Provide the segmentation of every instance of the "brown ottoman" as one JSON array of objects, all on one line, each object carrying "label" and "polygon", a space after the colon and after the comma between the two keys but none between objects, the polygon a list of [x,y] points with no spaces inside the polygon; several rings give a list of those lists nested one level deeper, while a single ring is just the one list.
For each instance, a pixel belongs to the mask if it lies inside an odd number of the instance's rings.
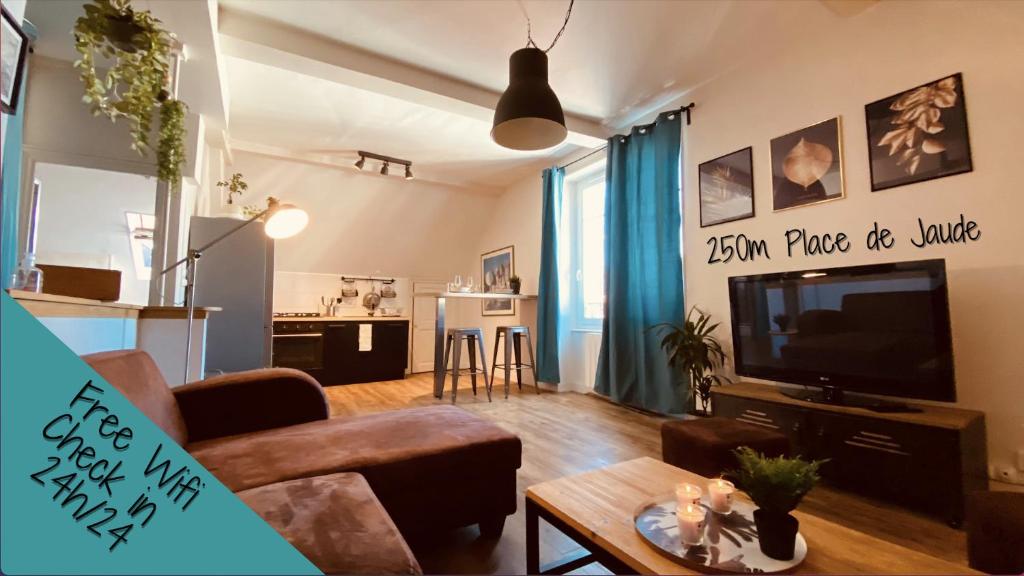
[{"label": "brown ottoman", "polygon": [[993,574],[1019,574],[1024,572],[1024,493],[997,491],[980,491],[969,493],[967,499],[965,528],[967,533],[968,558],[970,567]]},{"label": "brown ottoman", "polygon": [[738,463],[733,451],[742,446],[747,446],[768,456],[784,455],[788,453],[789,441],[785,435],[771,429],[728,418],[712,417],[687,420],[673,420],[663,423],[661,428],[663,460],[667,463],[709,478],[717,477],[737,467]]},{"label": "brown ottoman", "polygon": [[339,473],[272,484],[239,492],[237,496],[274,528],[320,570],[326,574],[422,574],[421,568],[393,522],[362,476],[354,473]]}]

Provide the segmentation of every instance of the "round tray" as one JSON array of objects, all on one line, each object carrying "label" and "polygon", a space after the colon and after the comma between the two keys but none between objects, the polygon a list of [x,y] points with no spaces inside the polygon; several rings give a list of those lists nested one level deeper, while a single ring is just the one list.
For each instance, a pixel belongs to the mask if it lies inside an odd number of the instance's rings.
[{"label": "round tray", "polygon": [[768,557],[760,550],[756,527],[753,520],[754,505],[734,498],[732,510],[727,516],[710,511],[707,494],[702,497],[701,505],[707,512],[707,522],[702,545],[688,546],[682,543],[676,517],[676,501],[674,495],[666,496],[644,504],[638,508],[634,516],[635,529],[648,543],[665,556],[692,569],[705,572],[734,573],[761,573],[768,574],[788,572],[803,562],[807,552],[806,542],[801,534],[797,533],[793,558],[787,562]]}]

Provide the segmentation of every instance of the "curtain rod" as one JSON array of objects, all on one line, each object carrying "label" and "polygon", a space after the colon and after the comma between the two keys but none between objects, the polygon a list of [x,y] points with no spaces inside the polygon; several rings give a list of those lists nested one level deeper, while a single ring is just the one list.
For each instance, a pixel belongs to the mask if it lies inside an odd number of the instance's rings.
[{"label": "curtain rod", "polygon": [[[575,164],[607,149],[607,143],[606,145],[595,149],[583,156],[558,167],[561,169],[565,169],[574,164]],[[685,112],[687,125],[691,125],[691,111],[694,107],[696,105],[692,102],[684,106],[679,107],[678,109],[666,111],[667,112]],[[639,126],[643,127],[650,126],[654,124],[654,123]]]}]

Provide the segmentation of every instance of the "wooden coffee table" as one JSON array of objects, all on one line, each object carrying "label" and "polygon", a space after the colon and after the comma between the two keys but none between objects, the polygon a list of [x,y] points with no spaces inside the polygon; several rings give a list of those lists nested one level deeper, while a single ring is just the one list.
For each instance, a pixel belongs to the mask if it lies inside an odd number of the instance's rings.
[{"label": "wooden coffee table", "polygon": [[[675,485],[684,481],[704,486],[708,479],[651,458],[640,458],[593,471],[542,483],[528,488],[526,494],[527,574],[560,574],[597,561],[616,574],[679,574],[693,571],[662,556],[637,533],[634,527],[634,512],[642,503],[661,496],[671,497]],[[808,551],[805,561],[797,569],[797,573],[953,574],[978,573],[965,566],[940,559],[861,533],[812,515],[795,511],[794,515],[799,519],[801,532],[807,541]],[[574,540],[588,552],[544,568],[539,565],[539,521],[540,517]]]}]

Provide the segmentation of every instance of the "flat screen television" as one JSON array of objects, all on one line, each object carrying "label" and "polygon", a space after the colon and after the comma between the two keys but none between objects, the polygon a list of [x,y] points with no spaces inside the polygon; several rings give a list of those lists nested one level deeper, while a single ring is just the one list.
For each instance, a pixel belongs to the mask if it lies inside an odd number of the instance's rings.
[{"label": "flat screen television", "polygon": [[817,401],[883,406],[884,402],[842,400],[844,391],[953,402],[956,397],[946,275],[944,259],[927,260],[733,277],[728,280],[730,298],[735,370],[739,375],[821,388],[813,395],[789,392],[794,396]]}]

